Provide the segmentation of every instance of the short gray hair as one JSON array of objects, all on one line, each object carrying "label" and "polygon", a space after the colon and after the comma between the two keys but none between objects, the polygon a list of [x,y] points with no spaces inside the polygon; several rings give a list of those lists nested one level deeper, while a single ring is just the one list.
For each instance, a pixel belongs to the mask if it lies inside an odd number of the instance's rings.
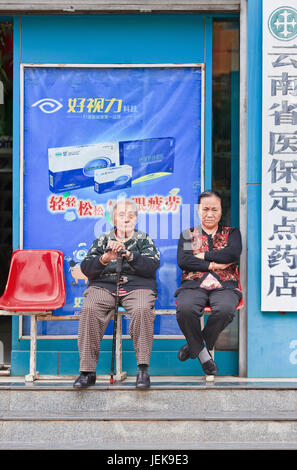
[{"label": "short gray hair", "polygon": [[119,198],[111,204],[111,206],[109,210],[111,222],[114,218],[114,213],[118,205],[119,204],[123,203],[126,204],[130,204],[133,208],[136,214],[137,217],[138,215],[138,209],[137,205],[134,200],[127,198]]}]

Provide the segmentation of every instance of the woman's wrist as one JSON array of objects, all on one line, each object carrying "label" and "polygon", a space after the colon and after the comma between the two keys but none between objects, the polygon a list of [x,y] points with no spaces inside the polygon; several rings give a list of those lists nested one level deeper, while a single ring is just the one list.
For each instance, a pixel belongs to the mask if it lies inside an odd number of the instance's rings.
[{"label": "woman's wrist", "polygon": [[105,261],[104,260],[104,253],[99,259],[100,263],[104,265],[105,266],[107,266],[109,263]]}]

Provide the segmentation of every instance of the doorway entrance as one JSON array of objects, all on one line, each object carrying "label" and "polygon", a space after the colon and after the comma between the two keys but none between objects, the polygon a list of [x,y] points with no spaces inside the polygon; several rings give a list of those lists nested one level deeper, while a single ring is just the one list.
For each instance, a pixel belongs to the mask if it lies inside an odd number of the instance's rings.
[{"label": "doorway entrance", "polygon": [[[212,39],[212,61],[213,65],[212,84],[212,110],[213,114],[212,125],[212,189],[216,190],[222,195],[223,211],[222,223],[230,226],[239,228],[239,18],[221,18],[213,20]],[[235,319],[221,334],[217,342],[216,351],[238,351],[239,345],[239,320],[237,311]]]},{"label": "doorway entrance", "polygon": [[[12,100],[13,78],[12,74],[13,68],[12,57],[13,59],[13,25],[9,22],[0,22],[0,218],[1,222],[0,239],[0,291],[2,296],[6,283],[12,250]],[[11,325],[11,317],[6,317],[0,316],[0,370],[6,369],[10,365],[12,328]]]}]

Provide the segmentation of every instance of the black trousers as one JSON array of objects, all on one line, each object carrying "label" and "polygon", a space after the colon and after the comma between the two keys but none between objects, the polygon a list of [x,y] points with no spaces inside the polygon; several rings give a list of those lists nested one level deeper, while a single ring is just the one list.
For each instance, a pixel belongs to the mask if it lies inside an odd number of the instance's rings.
[{"label": "black trousers", "polygon": [[[241,297],[241,292],[231,289],[220,289],[208,290],[201,288],[190,289],[190,288],[178,289],[177,298],[177,308],[176,315],[179,326],[187,341],[191,358],[196,358],[203,348],[205,343],[208,350],[212,350],[219,335],[234,318],[235,314],[235,310]],[[200,319],[204,312],[204,306],[211,306],[212,312],[209,316],[203,330],[201,330],[201,323]]]}]

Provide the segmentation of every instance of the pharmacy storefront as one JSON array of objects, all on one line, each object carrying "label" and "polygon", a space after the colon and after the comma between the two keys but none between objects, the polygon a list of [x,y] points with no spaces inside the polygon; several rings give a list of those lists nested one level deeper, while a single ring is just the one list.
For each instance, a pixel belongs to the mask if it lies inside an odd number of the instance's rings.
[{"label": "pharmacy storefront", "polygon": [[[173,2],[168,12],[163,1],[144,12],[141,5],[109,12],[97,1],[97,10],[84,12],[78,1],[76,11],[54,11],[44,14],[40,11],[15,11],[8,16],[1,6],[1,21],[13,23],[13,249],[24,248],[60,249],[64,254],[64,269],[67,295],[64,307],[55,312],[56,321],[38,321],[37,369],[41,375],[76,375],[80,369],[77,342],[78,322],[87,280],[80,270],[80,264],[94,239],[112,227],[108,209],[118,197],[132,198],[138,206],[138,228],[150,234],[160,251],[161,265],[157,274],[158,292],[157,311],[175,310],[175,292],[180,282],[181,272],[176,262],[177,243],[182,229],[198,224],[197,201],[200,192],[211,188],[221,192],[223,199],[223,222],[241,229],[243,242],[240,272],[245,304],[233,321],[220,336],[216,346],[216,360],[221,375],[256,377],[295,377],[297,368],[296,301],[297,266],[296,261],[296,156],[295,129],[296,88],[295,84],[297,9],[276,1],[253,1],[211,3],[207,11],[199,0],[181,11],[182,2]],[[156,315],[155,336],[150,368],[151,375],[203,375],[196,361],[178,362],[177,353],[184,340],[174,315]],[[24,375],[28,372],[30,319],[12,319],[11,375]],[[129,333],[129,318],[123,317],[123,368],[130,376],[136,373],[135,355]],[[110,367],[112,328],[111,322],[103,339],[97,374],[108,374]]]}]

